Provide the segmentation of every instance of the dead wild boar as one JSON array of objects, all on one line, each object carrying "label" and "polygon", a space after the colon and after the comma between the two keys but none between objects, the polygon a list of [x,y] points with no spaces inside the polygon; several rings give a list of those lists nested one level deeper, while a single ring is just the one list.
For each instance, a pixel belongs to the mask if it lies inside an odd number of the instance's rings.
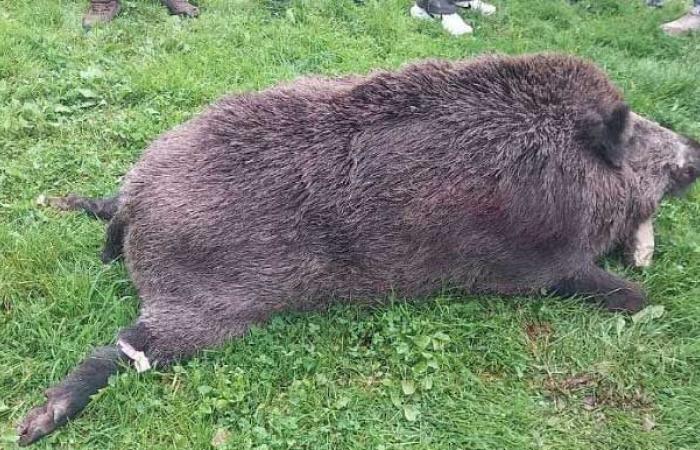
[{"label": "dead wild boar", "polygon": [[117,196],[100,200],[72,196],[51,200],[59,209],[83,209],[109,222],[103,259],[123,258],[141,298],[141,314],[131,326],[119,332],[116,345],[97,348],[59,384],[46,392],[46,403],[30,411],[18,429],[21,444],[30,444],[73,418],[125,361],[143,370],[156,363],[162,367],[239,335],[277,311],[318,308],[334,300],[382,298],[389,293],[416,299],[449,285],[470,293],[531,294],[545,289],[563,296],[582,295],[598,299],[610,310],[637,311],[645,299],[641,288],[596,266],[594,261],[618,244],[629,242],[638,264],[648,264],[652,217],[664,196],[689,186],[700,173],[700,145],[630,112],[619,92],[598,68],[577,58],[552,54],[518,57],[488,57],[462,62],[423,62],[396,71],[339,79],[307,78],[258,93],[225,97],[195,118],[156,139],[125,178]]}]

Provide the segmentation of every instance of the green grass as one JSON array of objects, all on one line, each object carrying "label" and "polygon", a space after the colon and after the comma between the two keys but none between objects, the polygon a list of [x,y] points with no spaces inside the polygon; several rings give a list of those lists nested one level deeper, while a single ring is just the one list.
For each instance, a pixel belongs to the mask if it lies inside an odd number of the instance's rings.
[{"label": "green grass", "polygon": [[[672,1],[662,10],[647,9],[643,0],[581,0],[572,5],[563,0],[495,0],[500,11],[491,18],[467,15],[477,29],[474,37],[457,39],[444,34],[438,24],[417,22],[406,16],[410,0],[365,1],[361,6],[349,0],[201,0],[202,14],[196,21],[169,17],[156,0],[127,0],[117,21],[86,34],[79,25],[86,0],[0,0],[0,448],[14,448],[13,426],[42,396],[43,389],[61,378],[94,345],[106,344],[137,315],[137,297],[122,265],[102,266],[98,259],[104,225],[77,214],[64,215],[38,208],[33,201],[40,194],[110,194],[146,145],[160,133],[189,118],[223,93],[260,89],[308,73],[335,74],[364,73],[426,57],[463,58],[490,52],[518,53],[555,49],[592,58],[609,72],[635,110],[700,139],[700,38],[665,38],[657,25],[682,13],[684,4]],[[114,449],[209,448],[215,434],[230,449],[699,449],[700,407],[700,188],[686,198],[665,202],[657,222],[657,255],[652,269],[625,274],[644,284],[655,307],[645,318],[607,314],[574,300],[440,297],[416,304],[395,300],[385,308],[335,307],[328,312],[281,316],[246,337],[165,372],[125,373],[116,377],[78,419],[39,444],[37,448]],[[614,270],[625,271],[613,260],[605,262]]]}]

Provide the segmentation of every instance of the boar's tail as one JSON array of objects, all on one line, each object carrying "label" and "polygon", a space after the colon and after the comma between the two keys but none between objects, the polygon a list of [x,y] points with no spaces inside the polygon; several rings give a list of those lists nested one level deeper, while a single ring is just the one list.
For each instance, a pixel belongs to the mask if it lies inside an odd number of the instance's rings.
[{"label": "boar's tail", "polygon": [[127,228],[127,221],[125,218],[124,209],[115,213],[108,225],[106,232],[106,237],[104,246],[101,257],[103,263],[107,264],[116,260],[122,255],[123,251],[124,236],[125,236]]},{"label": "boar's tail", "polygon": [[97,218],[107,221],[111,220],[117,212],[119,199],[118,195],[102,198],[88,198],[71,194],[65,197],[54,197],[47,200],[49,205],[56,209],[64,211],[83,211]]}]

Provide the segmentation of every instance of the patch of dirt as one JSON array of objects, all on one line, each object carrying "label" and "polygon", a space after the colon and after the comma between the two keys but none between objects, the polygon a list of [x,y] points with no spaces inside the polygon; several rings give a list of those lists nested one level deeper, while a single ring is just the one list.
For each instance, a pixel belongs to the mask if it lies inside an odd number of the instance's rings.
[{"label": "patch of dirt", "polygon": [[504,377],[503,374],[489,372],[485,371],[478,374],[478,377],[483,381],[487,383],[492,382],[503,380]]},{"label": "patch of dirt", "polygon": [[545,381],[544,386],[549,392],[556,394],[570,395],[572,393],[597,384],[597,382],[592,374],[579,374],[571,376],[562,379],[554,376],[551,376]]},{"label": "patch of dirt", "polygon": [[526,340],[531,353],[538,354],[542,348],[546,348],[549,344],[550,339],[554,332],[552,326],[547,322],[536,322],[527,324],[525,328]]},{"label": "patch of dirt", "polygon": [[551,325],[547,322],[539,322],[537,323],[531,323],[527,325],[525,330],[529,340],[535,341],[541,338],[546,338],[550,337],[553,333],[553,329]]},{"label": "patch of dirt", "polygon": [[627,390],[615,385],[601,375],[594,373],[582,373],[568,376],[549,376],[543,383],[544,390],[556,405],[564,398],[570,403],[573,397],[583,396],[580,402],[583,409],[590,411],[596,410],[604,406],[618,409],[648,411],[653,409],[653,401],[640,385]]},{"label": "patch of dirt", "polygon": [[223,428],[217,429],[212,438],[211,443],[212,447],[217,448],[224,446],[229,439],[231,435],[229,431]]},{"label": "patch of dirt", "polygon": [[636,410],[647,411],[653,409],[653,402],[649,396],[639,387],[632,390],[621,390],[609,385],[602,385],[597,388],[594,396],[596,401],[591,405],[595,408],[602,406],[606,406],[626,410]]}]

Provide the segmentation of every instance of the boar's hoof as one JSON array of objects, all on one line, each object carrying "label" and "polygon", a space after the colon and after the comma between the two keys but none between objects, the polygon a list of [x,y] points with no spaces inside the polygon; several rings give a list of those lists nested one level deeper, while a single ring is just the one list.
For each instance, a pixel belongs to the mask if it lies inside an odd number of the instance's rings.
[{"label": "boar's hoof", "polygon": [[645,296],[642,290],[637,285],[595,266],[591,266],[585,270],[571,277],[564,279],[552,287],[554,292],[563,297],[576,296],[587,296],[603,303],[608,310],[615,311],[636,312],[643,308],[645,301]]},{"label": "boar's hoof", "polygon": [[70,394],[54,388],[46,391],[47,402],[43,405],[32,409],[16,429],[19,436],[19,446],[25,446],[31,444],[38,440],[44,436],[49,434],[59,427],[66,423],[69,417],[70,399]]},{"label": "boar's hoof", "polygon": [[17,428],[17,432],[19,436],[19,445],[24,446],[30,444],[49,434],[75,416],[88,404],[92,396],[101,388],[107,385],[110,375],[116,373],[120,367],[119,363],[124,357],[116,347],[98,347],[75,369],[59,384],[45,391],[47,401],[42,405],[31,410]]},{"label": "boar's hoof", "polygon": [[646,301],[645,296],[640,290],[624,289],[619,292],[610,295],[605,298],[605,306],[609,311],[634,313],[640,311],[644,306]]},{"label": "boar's hoof", "polygon": [[51,197],[45,198],[42,203],[51,207],[57,210],[64,211],[71,211],[77,209],[77,203],[79,199],[76,195],[72,194],[64,197]]}]

